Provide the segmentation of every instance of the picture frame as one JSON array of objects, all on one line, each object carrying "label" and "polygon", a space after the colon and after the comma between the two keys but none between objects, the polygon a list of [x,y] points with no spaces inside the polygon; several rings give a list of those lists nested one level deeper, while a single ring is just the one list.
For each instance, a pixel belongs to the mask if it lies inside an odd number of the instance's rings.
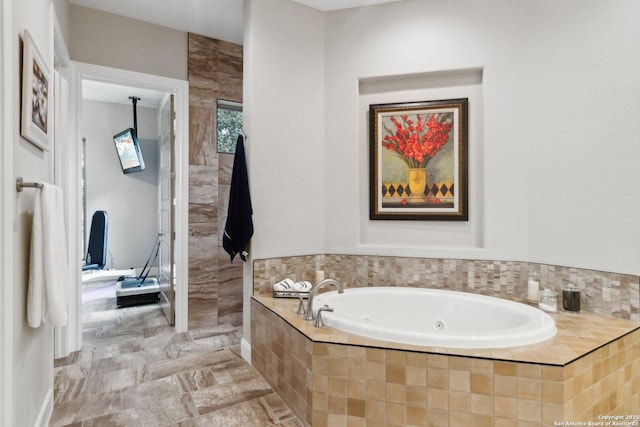
[{"label": "picture frame", "polygon": [[34,42],[29,32],[24,29],[23,40],[22,85],[21,132],[23,137],[44,151],[48,151],[50,146],[53,122],[51,117],[52,91],[52,82],[50,69]]},{"label": "picture frame", "polygon": [[373,104],[369,106],[370,179],[370,220],[413,220],[468,221],[468,98],[397,103]]}]

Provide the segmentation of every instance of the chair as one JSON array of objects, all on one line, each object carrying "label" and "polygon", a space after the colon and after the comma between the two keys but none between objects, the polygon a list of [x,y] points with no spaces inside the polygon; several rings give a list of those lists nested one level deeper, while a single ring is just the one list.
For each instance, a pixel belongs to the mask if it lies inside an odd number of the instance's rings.
[{"label": "chair", "polygon": [[107,240],[108,218],[106,211],[95,211],[92,217],[88,246],[84,264],[81,271],[99,270],[103,269],[106,264],[107,254]]}]

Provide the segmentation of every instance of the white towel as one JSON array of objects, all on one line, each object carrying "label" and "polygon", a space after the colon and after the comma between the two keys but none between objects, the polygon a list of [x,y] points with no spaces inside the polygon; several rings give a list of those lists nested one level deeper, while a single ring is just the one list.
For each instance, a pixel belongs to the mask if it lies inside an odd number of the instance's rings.
[{"label": "white towel", "polygon": [[273,285],[272,287],[274,291],[281,291],[279,292],[286,291],[293,291],[293,285],[294,283],[292,279],[288,278],[285,279]]},{"label": "white towel", "polygon": [[293,288],[295,291],[302,292],[308,292],[311,290],[312,286],[310,282],[308,281],[301,281],[293,284]]},{"label": "white towel", "polygon": [[28,321],[30,327],[36,328],[48,319],[57,327],[64,326],[68,321],[66,294],[67,264],[63,198],[62,191],[58,186],[44,183],[42,189],[36,191],[34,206],[29,275],[29,282],[27,307]]}]

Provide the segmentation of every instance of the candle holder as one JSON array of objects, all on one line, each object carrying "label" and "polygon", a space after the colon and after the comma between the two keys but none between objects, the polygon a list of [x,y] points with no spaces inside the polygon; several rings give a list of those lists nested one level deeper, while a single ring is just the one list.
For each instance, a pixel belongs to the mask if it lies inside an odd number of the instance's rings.
[{"label": "candle holder", "polygon": [[526,292],[524,298],[529,301],[538,303],[539,298],[540,286],[540,281],[537,272],[531,271],[528,276],[526,284]]},{"label": "candle holder", "polygon": [[574,284],[570,283],[562,291],[562,304],[563,310],[573,312],[579,312],[580,310],[581,294],[577,287]]},{"label": "candle holder", "polygon": [[550,312],[557,312],[557,292],[550,289],[544,289],[540,294],[539,308],[545,311]]}]

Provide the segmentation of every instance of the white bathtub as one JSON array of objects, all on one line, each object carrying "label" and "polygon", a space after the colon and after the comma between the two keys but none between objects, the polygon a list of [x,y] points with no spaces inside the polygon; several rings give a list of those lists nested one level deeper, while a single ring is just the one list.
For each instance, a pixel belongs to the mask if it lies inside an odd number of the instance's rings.
[{"label": "white bathtub", "polygon": [[378,339],[416,345],[463,348],[499,348],[526,345],[550,339],[556,332],[555,322],[548,314],[534,307],[508,300],[476,294],[446,290],[400,287],[345,288],[343,295],[333,291],[317,295],[313,303],[314,311],[326,304],[335,311],[321,313],[326,325],[350,333]]}]

